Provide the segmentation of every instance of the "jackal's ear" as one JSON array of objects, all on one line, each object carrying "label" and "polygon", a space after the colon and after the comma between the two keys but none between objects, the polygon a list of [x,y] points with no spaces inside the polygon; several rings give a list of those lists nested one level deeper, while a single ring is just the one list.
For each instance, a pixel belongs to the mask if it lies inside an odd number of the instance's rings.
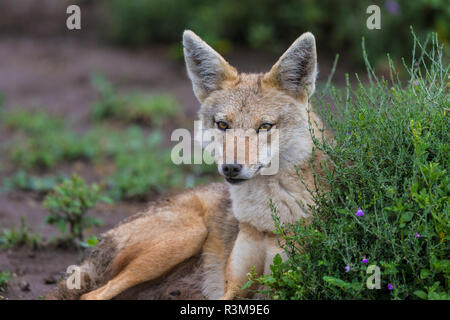
[{"label": "jackal's ear", "polygon": [[306,32],[299,37],[287,50],[280,58],[272,68],[265,76],[264,80],[281,90],[283,90],[297,98],[311,96],[315,89],[315,83],[317,72],[317,59],[315,39],[312,33]]},{"label": "jackal's ear", "polygon": [[193,32],[187,29],[183,34],[183,40],[184,54],[188,75],[192,82],[194,92],[199,101],[201,102],[212,92],[223,88],[228,83],[236,80],[238,75],[236,69],[229,65],[224,58],[207,44]]}]

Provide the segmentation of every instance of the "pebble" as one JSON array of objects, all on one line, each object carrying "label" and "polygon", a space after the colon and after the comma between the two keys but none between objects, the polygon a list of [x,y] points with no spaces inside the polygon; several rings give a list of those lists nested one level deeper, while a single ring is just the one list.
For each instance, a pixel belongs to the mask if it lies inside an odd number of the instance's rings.
[{"label": "pebble", "polygon": [[26,281],[21,281],[19,284],[20,289],[23,291],[30,291],[30,284]]},{"label": "pebble", "polygon": [[44,278],[44,284],[53,284],[57,282],[56,278],[52,275],[48,275],[48,276]]}]

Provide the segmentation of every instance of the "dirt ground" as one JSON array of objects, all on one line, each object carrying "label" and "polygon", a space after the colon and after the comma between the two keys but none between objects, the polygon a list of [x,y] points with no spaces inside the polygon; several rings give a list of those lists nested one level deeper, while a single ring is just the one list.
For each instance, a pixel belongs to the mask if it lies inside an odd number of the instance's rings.
[{"label": "dirt ground", "polygon": [[[85,33],[68,35],[64,32],[49,35],[44,31],[17,28],[16,17],[23,19],[23,10],[11,10],[9,16],[0,25],[3,29],[10,28],[10,32],[0,33],[0,91],[5,97],[5,109],[10,110],[17,108],[41,108],[65,118],[71,127],[81,132],[89,127],[89,107],[98,96],[89,81],[93,72],[102,72],[121,92],[140,91],[148,93],[157,92],[168,92],[182,103],[185,120],[195,120],[198,104],[194,96],[182,62],[174,60],[168,56],[168,47],[158,45],[137,49],[126,49],[108,45]],[[46,292],[50,290],[69,265],[79,263],[79,256],[75,250],[49,246],[38,250],[20,249],[0,250],[0,270],[9,270],[13,275],[4,293],[0,291],[0,296],[7,299],[38,299]],[[49,240],[58,234],[57,229],[42,222],[46,213],[41,203],[42,199],[40,195],[28,192],[14,191],[0,194],[0,227],[9,228],[19,225],[21,214],[26,217],[27,224],[32,230]],[[146,204],[141,202],[120,202],[112,205],[99,205],[91,214],[102,219],[104,226],[91,230],[91,234],[98,234],[110,228],[123,219],[145,208]],[[226,58],[241,71],[267,71],[276,60],[276,55],[244,49],[238,49]],[[77,162],[62,170],[78,173],[92,181],[97,176],[101,176],[101,169],[84,162]],[[318,60],[321,70],[319,81],[325,81],[331,66],[332,59],[325,57]],[[9,133],[0,127],[0,146],[6,143],[9,137]],[[0,176],[0,181],[13,172],[4,169]],[[29,5],[28,10],[33,10],[32,1],[23,1],[24,6]],[[50,22],[57,18],[50,14],[45,19]],[[0,162],[4,162],[6,156],[0,153]]]}]

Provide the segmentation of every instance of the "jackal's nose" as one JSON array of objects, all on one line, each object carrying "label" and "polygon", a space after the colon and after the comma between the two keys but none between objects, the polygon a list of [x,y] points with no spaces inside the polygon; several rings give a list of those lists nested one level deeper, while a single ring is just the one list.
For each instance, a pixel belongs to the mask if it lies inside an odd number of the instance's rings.
[{"label": "jackal's nose", "polygon": [[230,178],[238,176],[242,168],[242,165],[238,164],[225,164],[223,165],[222,166],[222,171],[225,176]]}]

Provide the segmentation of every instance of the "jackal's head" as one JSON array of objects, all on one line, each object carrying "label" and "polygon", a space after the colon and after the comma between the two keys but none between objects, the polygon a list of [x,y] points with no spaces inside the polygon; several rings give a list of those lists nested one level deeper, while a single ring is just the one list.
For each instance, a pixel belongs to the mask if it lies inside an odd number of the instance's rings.
[{"label": "jackal's head", "polygon": [[308,158],[311,152],[311,140],[308,128],[308,118],[307,111],[309,99],[314,91],[317,68],[315,37],[310,33],[305,33],[296,40],[267,73],[255,74],[240,73],[207,44],[191,31],[185,31],[183,37],[184,55],[188,73],[193,85],[193,90],[201,105],[199,114],[203,129],[213,133],[217,148],[213,148],[213,154],[218,164],[219,173],[230,183],[239,183],[252,178],[257,175],[276,174],[278,170],[288,166],[292,167]]}]

